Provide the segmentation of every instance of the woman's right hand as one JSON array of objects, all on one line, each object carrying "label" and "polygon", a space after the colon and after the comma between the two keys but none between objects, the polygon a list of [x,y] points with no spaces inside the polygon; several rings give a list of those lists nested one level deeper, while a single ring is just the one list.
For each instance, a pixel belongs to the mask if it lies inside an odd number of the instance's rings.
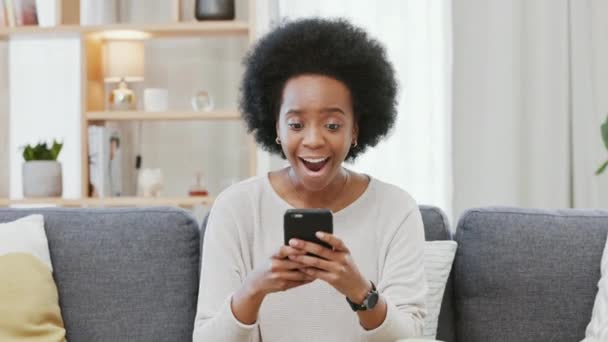
[{"label": "woman's right hand", "polygon": [[246,279],[245,286],[249,287],[250,293],[258,295],[264,296],[270,293],[283,291],[312,282],[314,278],[301,271],[308,266],[288,259],[290,255],[302,255],[307,253],[289,246],[281,246],[278,251],[274,254],[263,264],[254,270]]},{"label": "woman's right hand", "polygon": [[231,309],[236,319],[245,324],[252,324],[256,322],[259,309],[266,295],[270,293],[283,291],[312,282],[314,278],[301,271],[307,266],[295,261],[289,260],[289,255],[301,255],[307,252],[287,246],[281,246],[278,251],[271,256],[268,260],[258,267],[253,270],[246,278],[242,287],[233,294],[231,304]]}]

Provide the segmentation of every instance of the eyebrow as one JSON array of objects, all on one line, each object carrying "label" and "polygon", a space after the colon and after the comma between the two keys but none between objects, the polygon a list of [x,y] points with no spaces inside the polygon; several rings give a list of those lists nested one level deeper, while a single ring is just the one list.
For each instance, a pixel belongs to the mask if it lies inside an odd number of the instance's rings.
[{"label": "eyebrow", "polygon": [[[341,108],[337,107],[327,107],[322,109],[321,108],[321,113],[339,113],[343,115],[346,115],[344,111]],[[291,114],[299,115],[303,113],[304,112],[303,110],[295,109],[290,109],[285,113],[286,115]]]}]

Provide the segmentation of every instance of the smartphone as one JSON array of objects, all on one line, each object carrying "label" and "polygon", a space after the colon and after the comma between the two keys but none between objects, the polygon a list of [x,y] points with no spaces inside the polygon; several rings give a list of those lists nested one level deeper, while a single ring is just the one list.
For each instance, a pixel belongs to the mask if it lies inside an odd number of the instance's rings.
[{"label": "smartphone", "polygon": [[288,209],[284,215],[284,241],[285,245],[288,245],[290,239],[295,238],[306,241],[313,242],[326,247],[332,250],[333,247],[317,238],[315,234],[318,231],[322,231],[328,233],[333,234],[333,216],[330,210],[326,209]]}]

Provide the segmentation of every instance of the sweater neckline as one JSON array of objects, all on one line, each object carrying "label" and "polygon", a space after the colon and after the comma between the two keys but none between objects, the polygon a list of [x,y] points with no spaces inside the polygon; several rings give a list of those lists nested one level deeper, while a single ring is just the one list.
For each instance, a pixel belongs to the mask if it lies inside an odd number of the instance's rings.
[{"label": "sweater neckline", "polygon": [[[366,188],[362,194],[347,206],[336,212],[332,211],[332,215],[335,217],[343,216],[354,210],[364,202],[366,198],[370,196],[370,194],[375,186],[376,182],[375,178],[365,174],[369,178],[369,182]],[[293,209],[296,208],[282,198],[275,190],[270,181],[270,171],[264,177],[264,185],[275,199],[278,202],[287,209]]]}]

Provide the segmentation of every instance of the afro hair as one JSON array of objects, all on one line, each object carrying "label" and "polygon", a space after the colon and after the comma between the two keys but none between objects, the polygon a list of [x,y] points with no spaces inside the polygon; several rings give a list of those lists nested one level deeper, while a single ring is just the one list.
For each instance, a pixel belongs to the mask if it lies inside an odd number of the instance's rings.
[{"label": "afro hair", "polygon": [[346,159],[353,160],[370,146],[374,146],[389,132],[395,121],[397,112],[396,106],[397,83],[394,77],[394,70],[387,58],[383,46],[364,31],[343,19],[331,19],[310,18],[283,23],[259,40],[244,59],[245,70],[240,89],[240,110],[247,127],[248,132],[253,133],[258,144],[267,151],[284,157],[281,146],[275,143],[276,135],[276,121],[278,117],[283,89],[287,81],[293,77],[305,74],[316,74],[331,77],[345,84],[351,93],[355,118],[358,128],[357,146],[350,149]]}]

